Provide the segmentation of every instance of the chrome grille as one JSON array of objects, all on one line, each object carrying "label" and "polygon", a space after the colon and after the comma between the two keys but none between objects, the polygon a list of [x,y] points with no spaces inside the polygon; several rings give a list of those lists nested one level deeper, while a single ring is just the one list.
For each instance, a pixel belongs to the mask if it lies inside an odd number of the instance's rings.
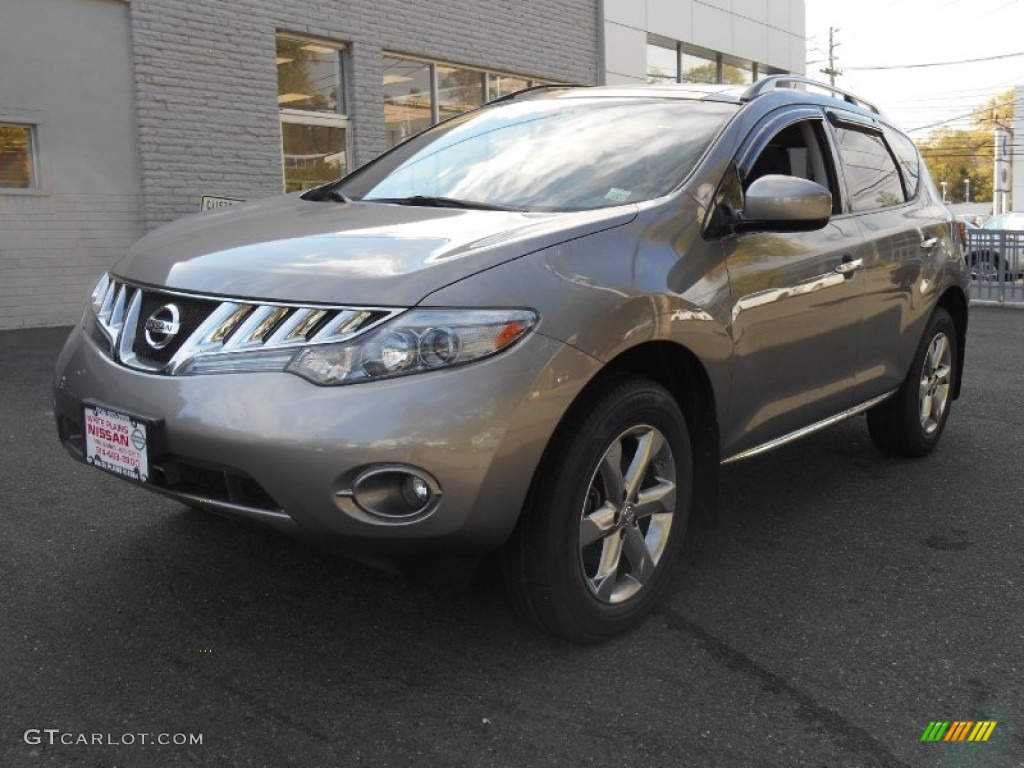
[{"label": "chrome grille", "polygon": [[155,363],[164,364],[168,362],[218,305],[217,301],[206,299],[195,299],[182,296],[170,297],[156,291],[143,291],[139,315],[143,323],[156,311],[165,305],[174,304],[180,312],[179,325],[180,329],[169,344],[158,349],[151,347],[147,342],[143,327],[136,333],[132,349],[136,356]]},{"label": "chrome grille", "polygon": [[[108,345],[107,353],[119,362],[134,369],[169,375],[181,374],[187,365],[199,358],[256,351],[284,351],[304,345],[343,342],[364,333],[399,313],[397,309],[306,305],[251,301],[151,289],[104,276],[94,290],[94,318]],[[146,339],[146,322],[162,307],[173,304],[180,318],[174,340],[160,349],[153,348]]]}]

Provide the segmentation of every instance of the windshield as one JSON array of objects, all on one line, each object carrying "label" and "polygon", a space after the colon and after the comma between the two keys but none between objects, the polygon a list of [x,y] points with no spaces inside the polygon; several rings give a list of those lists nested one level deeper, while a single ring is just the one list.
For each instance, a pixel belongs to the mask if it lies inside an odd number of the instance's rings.
[{"label": "windshield", "polygon": [[686,177],[718,131],[737,110],[737,105],[689,100],[644,98],[574,98],[502,102],[455,118],[413,138],[346,179],[337,189],[352,200],[406,201],[410,198],[438,198],[526,210],[575,210],[599,208],[646,200],[668,193]]},{"label": "windshield", "polygon": [[1011,212],[995,216],[987,220],[982,226],[983,229],[990,230],[1001,230],[1024,231],[1024,213],[1013,213]]}]

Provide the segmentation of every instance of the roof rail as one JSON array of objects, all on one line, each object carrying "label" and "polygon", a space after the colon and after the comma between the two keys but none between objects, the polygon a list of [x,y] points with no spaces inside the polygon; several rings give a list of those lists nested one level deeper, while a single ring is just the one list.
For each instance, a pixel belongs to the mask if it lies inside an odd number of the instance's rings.
[{"label": "roof rail", "polygon": [[585,85],[574,83],[548,83],[544,84],[539,84],[527,87],[511,93],[498,97],[486,103],[492,104],[514,99],[531,92],[547,89],[578,88],[590,87]]},{"label": "roof rail", "polygon": [[882,114],[880,110],[875,104],[834,86],[800,75],[786,74],[770,76],[753,84],[740,96],[743,100],[748,101],[769,92],[782,88],[806,89],[809,87],[820,90],[835,97],[878,114]]}]

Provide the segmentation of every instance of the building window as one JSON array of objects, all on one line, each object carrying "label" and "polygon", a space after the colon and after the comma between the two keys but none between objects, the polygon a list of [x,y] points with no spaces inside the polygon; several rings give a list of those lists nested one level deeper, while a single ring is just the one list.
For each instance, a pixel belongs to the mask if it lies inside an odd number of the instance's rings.
[{"label": "building window", "polygon": [[392,147],[406,138],[419,132],[433,124],[432,65],[424,62],[385,55],[383,81],[385,126],[388,148]]},{"label": "building window", "polygon": [[34,189],[38,184],[35,159],[35,147],[33,126],[24,124],[0,123],[0,189]]},{"label": "building window", "polygon": [[486,101],[487,73],[477,70],[438,64],[435,68],[438,83],[437,94],[439,120],[444,120],[480,106]]},{"label": "building window", "polygon": [[647,78],[649,83],[656,84],[679,82],[679,56],[678,45],[675,41],[649,33],[647,51]]},{"label": "building window", "polygon": [[681,62],[680,73],[680,82],[693,83],[723,83],[721,76],[717,54],[699,53],[684,49],[680,44],[680,56]]},{"label": "building window", "polygon": [[733,84],[752,84],[755,79],[755,73],[757,65],[751,62],[738,59],[734,57],[722,56],[722,70],[721,72],[722,82]]},{"label": "building window", "polygon": [[278,102],[281,124],[284,190],[291,192],[310,188],[341,177],[349,171],[351,130],[345,107],[342,46],[309,39],[281,35],[277,37],[276,58],[278,77]]},{"label": "building window", "polygon": [[702,83],[749,84],[769,74],[786,74],[784,70],[741,59],[676,41],[649,32],[647,48],[647,82],[652,83]]},{"label": "building window", "polygon": [[389,54],[384,56],[383,81],[385,128],[388,148],[440,121],[473,109],[489,101],[544,82],[518,75],[491,72],[448,63],[417,59]]},{"label": "building window", "polygon": [[530,87],[531,83],[540,81],[531,81],[522,77],[489,73],[488,76],[488,99],[491,100],[506,96],[524,89]]}]

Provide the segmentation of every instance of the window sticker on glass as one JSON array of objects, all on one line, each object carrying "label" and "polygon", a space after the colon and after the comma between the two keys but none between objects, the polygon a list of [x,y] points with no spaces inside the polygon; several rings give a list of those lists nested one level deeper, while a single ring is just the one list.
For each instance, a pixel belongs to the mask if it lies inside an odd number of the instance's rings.
[{"label": "window sticker on glass", "polygon": [[631,191],[613,187],[605,194],[605,199],[615,203],[624,203],[628,201],[632,194]]}]

